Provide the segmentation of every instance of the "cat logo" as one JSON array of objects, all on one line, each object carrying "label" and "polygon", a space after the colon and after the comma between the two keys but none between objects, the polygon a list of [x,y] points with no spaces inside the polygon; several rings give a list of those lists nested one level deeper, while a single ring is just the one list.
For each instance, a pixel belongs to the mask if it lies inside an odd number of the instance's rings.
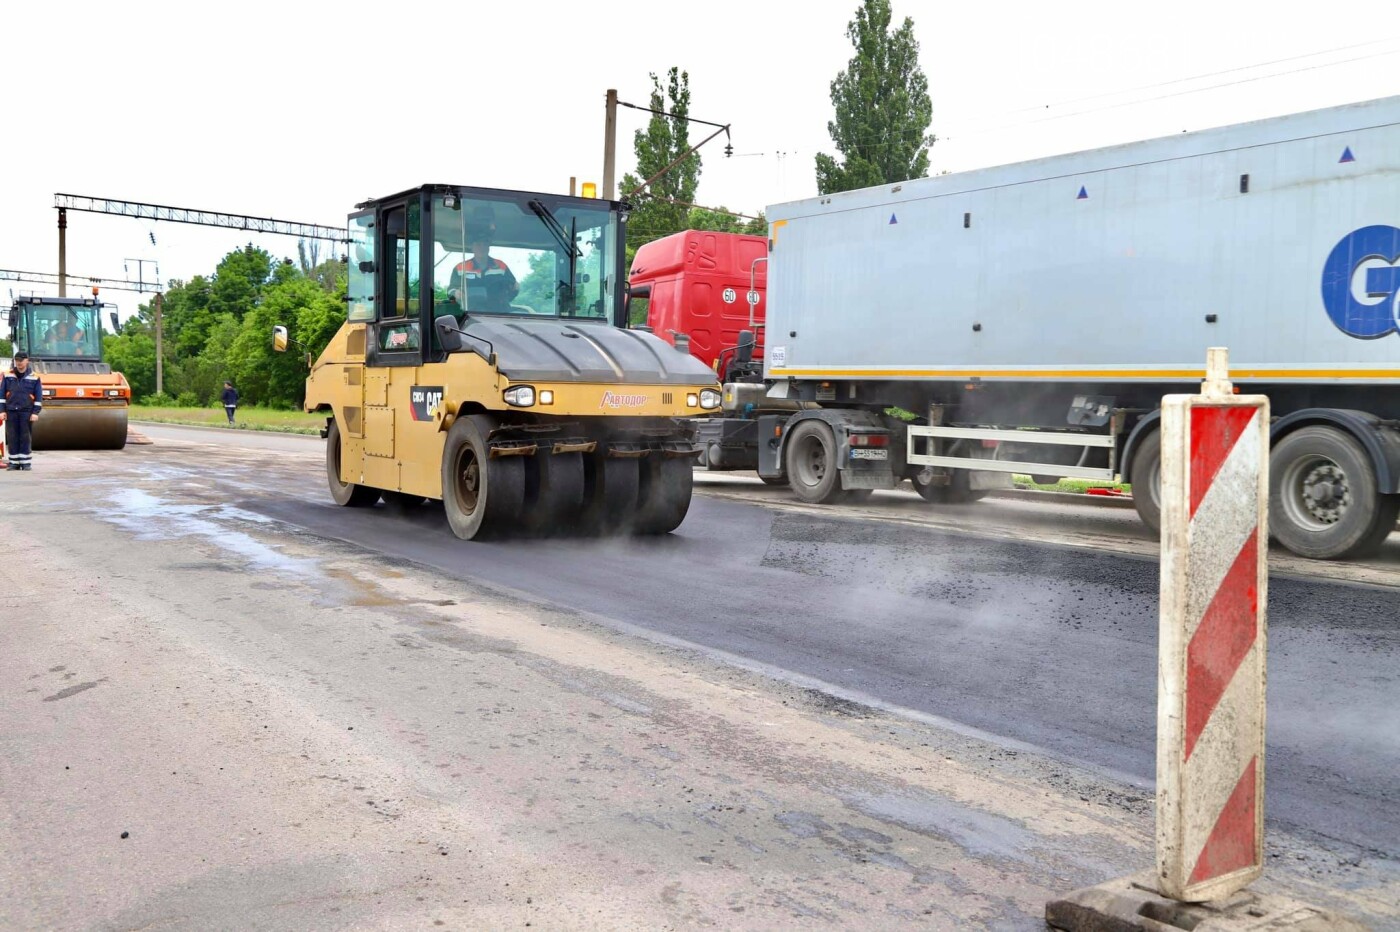
[{"label": "cat logo", "polygon": [[410,391],[411,413],[414,421],[431,421],[442,402],[444,395],[444,390],[442,386],[411,386]]}]

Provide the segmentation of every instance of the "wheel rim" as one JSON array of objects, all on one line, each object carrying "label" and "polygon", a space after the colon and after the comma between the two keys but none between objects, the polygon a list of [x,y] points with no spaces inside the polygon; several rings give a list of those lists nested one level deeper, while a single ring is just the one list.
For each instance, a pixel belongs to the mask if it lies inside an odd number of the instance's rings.
[{"label": "wheel rim", "polygon": [[799,482],[804,486],[813,487],[820,485],[826,476],[828,467],[825,447],[817,436],[810,435],[801,439],[794,460],[795,472]]},{"label": "wheel rim", "polygon": [[1331,459],[1317,454],[1297,458],[1287,465],[1282,478],[1282,503],[1289,520],[1297,526],[1313,529],[1325,529],[1334,525],[1344,517],[1353,501],[1353,495],[1345,472]]},{"label": "wheel rim", "polygon": [[481,488],[481,464],[474,450],[468,445],[464,445],[457,456],[454,470],[456,499],[462,512],[469,515],[475,512],[478,504]]}]

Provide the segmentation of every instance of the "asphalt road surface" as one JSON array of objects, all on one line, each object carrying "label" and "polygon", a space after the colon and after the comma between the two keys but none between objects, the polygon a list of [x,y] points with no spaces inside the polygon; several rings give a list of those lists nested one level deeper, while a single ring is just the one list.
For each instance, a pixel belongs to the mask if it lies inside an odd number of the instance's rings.
[{"label": "asphalt road surface", "polygon": [[[807,514],[784,513],[700,496],[680,531],[664,539],[510,541],[461,548],[438,508],[426,507],[411,515],[369,514],[320,501],[258,499],[242,506],[314,532],[457,576],[465,575],[558,605],[715,651],[854,699],[932,716],[1150,784],[1155,770],[1158,575],[1156,562],[1144,558]],[[1275,822],[1400,859],[1400,628],[1400,589],[1280,577],[1270,583],[1268,810]]]},{"label": "asphalt road surface", "polygon": [[[779,492],[727,479],[708,481],[679,532],[662,539],[456,541],[436,506],[413,511],[336,509],[323,489],[320,441],[299,437],[139,426],[157,442],[119,455],[54,454],[11,482],[0,523],[33,525],[38,551],[76,578],[70,596],[35,576],[15,579],[25,604],[77,600],[0,653],[0,778],[9,786],[0,876],[34,891],[0,908],[0,925],[226,926],[238,903],[256,903],[243,917],[269,927],[543,924],[632,926],[805,924],[1036,927],[1038,898],[1150,866],[1157,578],[1150,544],[1127,512],[1009,499],[934,515],[908,496],[885,496],[850,512],[793,505]],[[1384,925],[1400,922],[1400,672],[1400,554],[1395,543],[1367,565],[1313,567],[1284,557],[1271,584],[1267,882]],[[118,855],[58,857],[99,823],[98,799],[148,827],[178,818],[183,835],[136,878]],[[127,758],[123,742],[166,747],[176,757],[169,780],[154,766],[68,792],[53,786],[58,761],[99,771]],[[452,883],[424,863],[391,860],[422,845],[451,848]],[[352,785],[385,837],[346,831]],[[109,634],[89,636],[104,600],[150,613],[116,613]],[[209,823],[206,790],[238,824]],[[454,883],[473,891],[461,904],[443,902]],[[199,789],[164,793],[195,770]],[[475,840],[469,865],[456,860],[464,836]],[[10,596],[6,616],[31,614]]]},{"label": "asphalt road surface", "polygon": [[[436,506],[407,515],[338,508],[325,496],[259,498],[241,504],[271,517],[405,561],[476,579],[558,605],[694,645],[867,702],[928,715],[1026,745],[1150,785],[1155,771],[1158,573],[1155,558],[1038,542],[1028,543],[843,516],[840,509],[778,510],[700,496],[679,532],[662,539],[524,540],[461,547]],[[1268,810],[1275,822],[1400,860],[1400,653],[1400,578],[1394,588],[1285,576],[1270,581]],[[1122,525],[1118,536],[1143,537],[1130,510],[1108,516]],[[302,437],[246,440],[299,451]],[[960,511],[960,521],[976,523],[981,504]],[[1377,563],[1388,573],[1392,549]]]}]

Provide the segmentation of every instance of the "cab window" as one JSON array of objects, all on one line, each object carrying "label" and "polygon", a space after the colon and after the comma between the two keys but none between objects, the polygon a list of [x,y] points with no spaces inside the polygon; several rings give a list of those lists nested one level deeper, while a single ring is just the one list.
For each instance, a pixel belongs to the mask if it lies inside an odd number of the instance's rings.
[{"label": "cab window", "polygon": [[569,317],[608,318],[607,308],[612,298],[611,273],[615,265],[616,225],[608,208],[553,202],[542,197],[512,199],[439,195],[433,200],[434,220],[433,265],[434,315],[471,313]]},{"label": "cab window", "polygon": [[416,200],[405,205],[392,208],[383,214],[382,254],[388,266],[384,273],[382,299],[380,303],[381,321],[377,329],[376,348],[380,354],[417,353],[421,347],[421,325],[419,316],[421,297],[421,207]]},{"label": "cab window", "polygon": [[350,260],[347,271],[347,319],[352,322],[372,321],[375,317],[375,271],[374,214],[372,210],[352,217],[349,222]]}]

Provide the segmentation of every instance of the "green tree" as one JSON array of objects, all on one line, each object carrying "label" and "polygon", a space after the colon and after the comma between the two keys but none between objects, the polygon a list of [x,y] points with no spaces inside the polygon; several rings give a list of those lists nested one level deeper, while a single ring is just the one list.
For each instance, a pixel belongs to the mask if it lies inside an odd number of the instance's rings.
[{"label": "green tree", "polygon": [[554,310],[558,277],[555,254],[549,251],[531,253],[529,260],[530,270],[520,282],[520,289],[514,303],[521,304],[539,311]]},{"label": "green tree", "polygon": [[273,271],[273,261],[269,253],[248,243],[243,249],[231,252],[221,261],[215,272],[208,306],[215,314],[230,313],[241,320],[260,297]]},{"label": "green tree", "polygon": [[232,338],[224,355],[223,377],[233,380],[246,403],[280,407],[294,407],[304,399],[304,384],[307,373],[301,351],[277,354],[272,347],[273,326],[287,326],[291,337],[307,345],[314,356],[319,354],[345,320],[345,305],[335,296],[324,291],[317,282],[305,278],[295,266],[284,266],[287,271],[278,270],[275,281],[265,289],[261,300],[237,324],[237,333]]},{"label": "green tree", "polygon": [[822,152],[815,157],[818,193],[825,194],[928,176],[928,151],[935,138],[927,133],[933,112],[926,78],[918,63],[919,46],[914,36],[912,19],[907,17],[896,31],[890,32],[891,14],[889,0],[864,0],[845,32],[856,53],[829,87],[836,118],[828,123],[828,130],[843,161]]},{"label": "green tree", "polygon": [[205,276],[196,275],[188,283],[172,280],[164,294],[162,318],[164,348],[178,356],[196,355],[206,343],[211,325],[218,315],[211,310],[210,303],[213,282]]},{"label": "green tree", "polygon": [[153,336],[141,326],[139,321],[133,320],[124,325],[122,334],[103,336],[104,361],[115,371],[124,374],[131,388],[134,400],[155,392],[155,345]]},{"label": "green tree", "polygon": [[695,207],[690,209],[687,219],[687,225],[689,229],[752,235],[767,235],[767,224],[764,214],[760,213],[757,218],[747,219],[728,212],[722,207],[718,209]]},{"label": "green tree", "polygon": [[[634,149],[637,161],[636,173],[624,174],[620,190],[624,197],[680,157],[691,145],[687,120],[690,97],[688,73],[673,67],[668,72],[665,88],[655,73],[650,75],[653,85],[649,105],[653,113],[645,128],[634,133]],[[690,203],[694,201],[702,164],[701,157],[697,151],[686,157],[641,192],[630,197],[634,205],[628,224],[627,263],[629,268],[637,246],[687,228],[687,207],[673,202]]]},{"label": "green tree", "polygon": [[326,260],[315,266],[307,273],[307,277],[316,282],[328,293],[344,292],[347,273],[347,263],[338,258]]},{"label": "green tree", "polygon": [[223,381],[227,376],[227,356],[229,348],[240,331],[239,322],[230,314],[224,314],[213,318],[204,344],[197,354],[181,356],[166,367],[166,387],[168,391],[178,395],[188,392],[194,393],[199,405],[208,405],[219,397]]},{"label": "green tree", "polygon": [[0,357],[11,357],[13,354],[13,345],[12,340],[0,338]]}]

